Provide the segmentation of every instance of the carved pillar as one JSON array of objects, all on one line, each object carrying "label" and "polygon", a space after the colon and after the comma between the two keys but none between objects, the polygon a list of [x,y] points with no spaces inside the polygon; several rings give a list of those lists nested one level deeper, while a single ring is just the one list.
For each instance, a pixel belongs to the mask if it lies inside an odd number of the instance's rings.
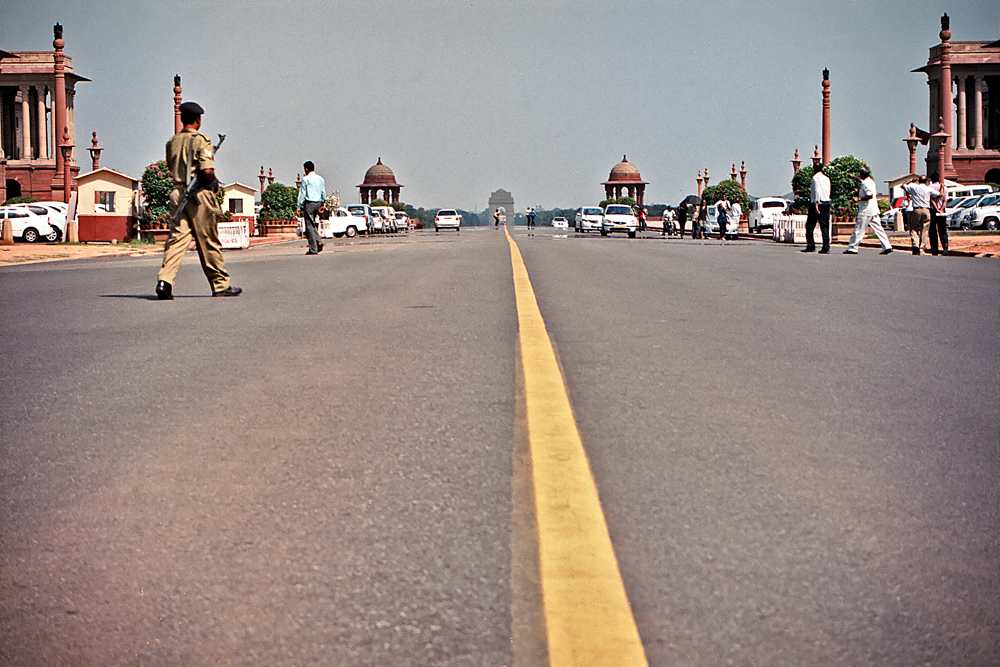
[{"label": "carved pillar", "polygon": [[983,116],[984,112],[983,101],[983,93],[984,79],[983,75],[975,75],[974,80],[973,124],[974,142],[974,149],[978,151],[983,149]]},{"label": "carved pillar", "polygon": [[928,128],[932,129],[936,126],[939,115],[938,108],[940,97],[940,86],[937,80],[928,78],[929,98],[929,109]]},{"label": "carved pillar", "polygon": [[183,128],[179,107],[181,103],[182,99],[181,79],[180,75],[175,75],[174,80],[174,86],[173,90],[174,94],[174,122],[175,134],[180,133]]},{"label": "carved pillar", "polygon": [[830,113],[830,90],[829,69],[823,69],[822,97],[823,101],[822,126],[822,141],[823,147],[822,158],[824,164],[828,164],[831,159],[831,136]]},{"label": "carved pillar", "polygon": [[[67,122],[65,72],[63,49],[65,45],[63,38],[63,27],[57,23],[54,27],[54,37],[53,46],[55,50],[54,59],[55,91],[54,106],[54,126],[53,141],[57,144],[62,136]],[[63,188],[63,170],[68,167],[65,163],[65,155],[60,146],[55,146],[56,162],[56,169],[51,187],[53,191],[53,199],[62,200],[61,196],[57,198],[56,193]]]},{"label": "carved pillar", "polygon": [[952,162],[952,138],[954,134],[952,121],[954,117],[952,106],[951,81],[951,67],[950,20],[947,14],[943,14],[941,21],[941,30],[939,34],[942,41],[941,46],[941,97],[940,102],[944,124],[943,132],[949,136],[949,140],[942,145],[943,153],[939,162],[943,169],[941,175],[952,180],[956,179],[957,175]]},{"label": "carved pillar", "polygon": [[741,161],[741,167],[740,171],[741,185],[745,191],[746,188],[746,177],[747,171],[745,167],[745,161]]},{"label": "carved pillar", "polygon": [[75,138],[75,91],[67,90],[67,126],[69,133],[69,143],[74,147],[71,151],[70,160],[71,165],[76,161],[75,150],[76,143]]},{"label": "carved pillar", "polygon": [[31,124],[30,120],[31,116],[29,93],[30,87],[26,85],[20,85],[19,89],[21,100],[22,138],[21,136],[22,144],[21,159],[26,160],[32,159],[31,132]]},{"label": "carved pillar", "polygon": [[967,150],[967,116],[966,93],[966,77],[955,77],[955,82],[957,90],[957,141],[956,148],[961,151]]},{"label": "carved pillar", "polygon": [[38,87],[37,122],[38,133],[39,153],[38,157],[41,159],[48,159],[48,135],[46,119],[46,87]]}]

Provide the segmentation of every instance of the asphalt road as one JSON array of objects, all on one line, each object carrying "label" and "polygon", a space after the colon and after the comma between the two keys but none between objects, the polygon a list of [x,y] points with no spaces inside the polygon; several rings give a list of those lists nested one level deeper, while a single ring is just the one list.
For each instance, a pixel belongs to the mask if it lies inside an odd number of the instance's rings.
[{"label": "asphalt road", "polygon": [[[316,258],[294,243],[225,254],[241,298],[213,300],[193,254],[186,257],[170,303],[151,300],[158,259],[125,258],[0,268],[0,665],[543,665],[546,656],[510,251],[501,231],[469,230],[333,242]],[[646,656],[650,665],[997,665],[1000,656],[1000,262],[984,259],[862,255],[807,255],[767,242],[602,238],[513,230],[561,366]]]}]

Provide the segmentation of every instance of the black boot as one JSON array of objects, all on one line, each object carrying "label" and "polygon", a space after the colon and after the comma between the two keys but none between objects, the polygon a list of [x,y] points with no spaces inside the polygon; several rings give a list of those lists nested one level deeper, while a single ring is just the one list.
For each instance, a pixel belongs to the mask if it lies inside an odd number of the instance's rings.
[{"label": "black boot", "polygon": [[162,280],[157,283],[155,290],[158,300],[173,300],[172,291],[172,285]]}]

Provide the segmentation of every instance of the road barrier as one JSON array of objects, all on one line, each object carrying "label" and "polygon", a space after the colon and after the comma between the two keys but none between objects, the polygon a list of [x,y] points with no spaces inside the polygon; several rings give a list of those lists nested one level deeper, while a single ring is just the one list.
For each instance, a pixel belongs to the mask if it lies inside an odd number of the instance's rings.
[{"label": "road barrier", "polygon": [[249,247],[250,243],[250,227],[246,221],[239,220],[230,222],[222,222],[218,223],[218,231],[221,244],[223,249],[245,249]]},{"label": "road barrier", "polygon": [[[802,244],[806,244],[806,234],[805,227],[807,219],[807,215],[779,215],[774,217],[773,240],[786,243]],[[818,224],[814,230],[814,242],[817,244],[822,244],[822,235]]]}]

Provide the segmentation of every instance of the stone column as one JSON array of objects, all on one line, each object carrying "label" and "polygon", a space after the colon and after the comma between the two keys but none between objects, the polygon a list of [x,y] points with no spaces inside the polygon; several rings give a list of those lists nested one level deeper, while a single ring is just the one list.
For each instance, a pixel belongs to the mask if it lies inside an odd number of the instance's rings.
[{"label": "stone column", "polygon": [[31,143],[31,124],[30,120],[31,116],[29,95],[30,87],[26,85],[20,85],[19,89],[21,97],[22,139],[22,143],[21,160],[29,160],[33,157]]},{"label": "stone column", "polygon": [[940,87],[937,80],[929,78],[927,82],[929,90],[929,111],[928,128],[932,129],[936,127],[937,119],[939,115],[938,110],[938,103],[940,99]]},{"label": "stone column", "polygon": [[956,148],[961,151],[967,150],[967,120],[966,97],[966,77],[961,76],[954,79],[957,90],[957,141]]},{"label": "stone column", "polygon": [[[55,90],[54,105],[54,130],[53,137],[54,143],[59,143],[59,138],[63,137],[63,132],[67,122],[65,72],[63,49],[65,45],[63,38],[63,27],[57,23],[54,27],[54,37],[53,46],[55,50],[54,59]],[[59,146],[55,146],[56,162],[56,169],[52,183],[53,199],[61,200],[61,196],[57,199],[56,191],[63,189],[63,170],[67,167],[63,156],[63,152]]]},{"label": "stone column", "polygon": [[974,75],[973,127],[974,139],[974,149],[978,151],[983,149],[983,93],[984,79],[983,75]]},{"label": "stone column", "polygon": [[173,90],[174,94],[174,124],[175,134],[180,133],[183,128],[181,120],[181,115],[179,109],[182,100],[181,75],[175,75],[174,80],[174,86]]},{"label": "stone column", "polygon": [[48,135],[46,119],[46,87],[38,87],[37,124],[39,136],[39,159],[48,159]]},{"label": "stone column", "polygon": [[75,138],[75,91],[67,91],[67,126],[69,133],[69,142],[73,147],[70,156],[70,163],[76,163],[75,148],[76,143]]},{"label": "stone column", "polygon": [[943,132],[949,136],[949,140],[942,145],[943,154],[939,163],[942,168],[942,174],[945,178],[956,179],[957,175],[952,162],[952,139],[954,135],[951,84],[952,80],[951,69],[950,19],[946,13],[941,18],[941,30],[938,36],[942,39],[941,48],[941,97],[940,102],[944,124]]},{"label": "stone column", "polygon": [[822,158],[824,164],[829,164],[831,157],[831,136],[830,113],[830,90],[829,69],[823,69],[822,97],[823,101],[822,126],[822,141],[823,149]]}]

